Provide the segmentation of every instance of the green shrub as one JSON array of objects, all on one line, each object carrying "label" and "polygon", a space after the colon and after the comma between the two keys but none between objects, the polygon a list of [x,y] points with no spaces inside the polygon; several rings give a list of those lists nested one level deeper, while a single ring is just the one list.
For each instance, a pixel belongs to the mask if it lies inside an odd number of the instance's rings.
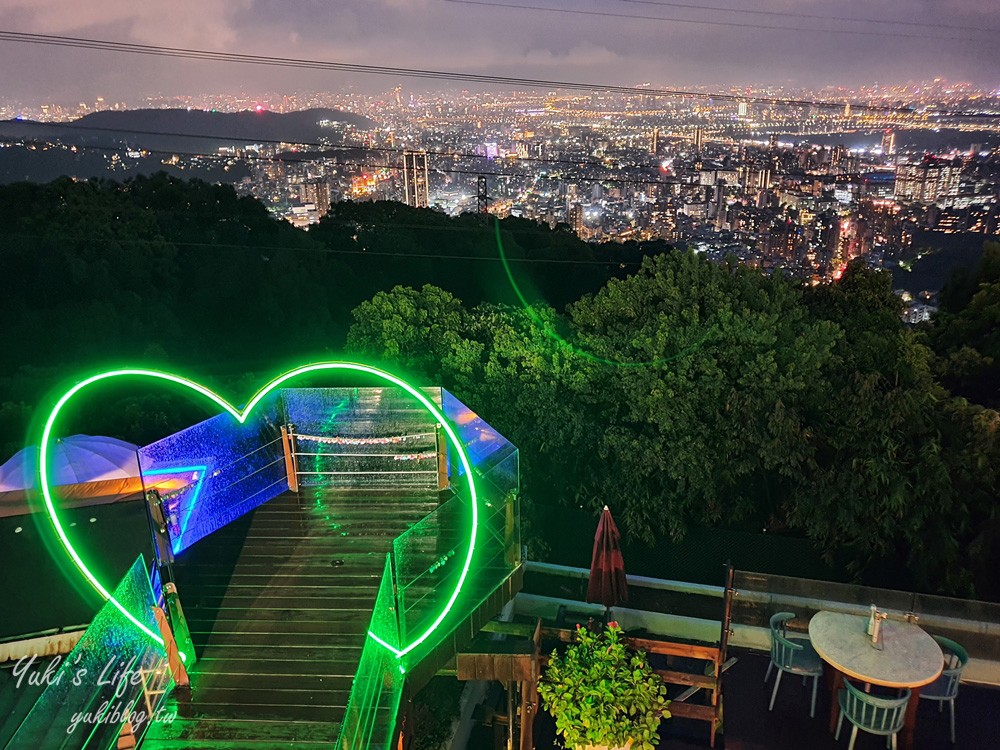
[{"label": "green shrub", "polygon": [[621,627],[611,622],[607,629],[595,634],[578,626],[575,640],[562,656],[554,650],[538,687],[544,707],[555,719],[557,732],[561,735],[566,746],[571,748],[589,745],[624,746],[631,740],[635,749],[652,750],[659,741],[658,730],[661,718],[669,718],[665,685],[648,663],[643,652],[630,650],[624,642]]}]

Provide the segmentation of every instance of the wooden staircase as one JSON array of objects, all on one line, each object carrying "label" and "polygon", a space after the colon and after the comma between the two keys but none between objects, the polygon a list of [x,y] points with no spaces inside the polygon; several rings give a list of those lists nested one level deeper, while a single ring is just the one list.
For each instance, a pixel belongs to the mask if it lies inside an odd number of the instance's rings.
[{"label": "wooden staircase", "polygon": [[438,504],[435,493],[418,491],[406,496],[382,492],[304,488],[298,493],[285,493],[201,541],[180,556],[174,566],[178,587],[198,655],[198,663],[190,670],[191,690],[175,689],[163,711],[177,713],[175,721],[153,723],[141,745],[146,750],[329,748],[337,737],[385,565],[385,555],[398,535],[433,511]]}]

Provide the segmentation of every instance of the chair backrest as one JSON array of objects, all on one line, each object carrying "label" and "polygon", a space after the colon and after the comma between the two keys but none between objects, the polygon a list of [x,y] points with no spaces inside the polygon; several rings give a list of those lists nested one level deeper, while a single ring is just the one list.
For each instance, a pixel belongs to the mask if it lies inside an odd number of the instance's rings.
[{"label": "chair backrest", "polygon": [[906,689],[900,698],[881,697],[868,694],[853,685],[849,680],[845,680],[846,696],[844,714],[859,728],[878,734],[891,734],[902,730],[907,705],[910,698],[910,690]]},{"label": "chair backrest", "polygon": [[770,621],[770,629],[771,633],[779,632],[782,636],[786,636],[786,623],[794,619],[796,615],[791,612],[778,612],[771,616]]},{"label": "chair backrest", "polygon": [[790,612],[780,612],[773,615],[770,619],[771,649],[771,660],[778,668],[789,669],[793,668],[797,652],[803,651],[803,646],[790,640],[786,636],[786,623],[795,618],[795,614]]},{"label": "chair backrest", "polygon": [[944,669],[940,677],[933,683],[933,687],[928,691],[946,698],[954,698],[958,692],[961,675],[970,660],[967,651],[958,643],[950,639],[940,636],[933,636],[934,640],[938,643],[942,650],[944,657]]}]

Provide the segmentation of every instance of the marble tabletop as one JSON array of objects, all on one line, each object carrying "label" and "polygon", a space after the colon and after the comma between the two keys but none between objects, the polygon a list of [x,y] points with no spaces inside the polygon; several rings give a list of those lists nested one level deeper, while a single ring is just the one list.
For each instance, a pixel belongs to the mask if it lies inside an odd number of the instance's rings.
[{"label": "marble tabletop", "polygon": [[881,624],[882,650],[875,648],[866,632],[868,618],[859,616],[823,611],[813,616],[809,624],[809,635],[813,646],[822,659],[846,675],[867,683],[890,687],[913,688],[925,685],[933,681],[941,674],[943,667],[943,654],[937,643],[922,629],[911,623],[885,619]]}]

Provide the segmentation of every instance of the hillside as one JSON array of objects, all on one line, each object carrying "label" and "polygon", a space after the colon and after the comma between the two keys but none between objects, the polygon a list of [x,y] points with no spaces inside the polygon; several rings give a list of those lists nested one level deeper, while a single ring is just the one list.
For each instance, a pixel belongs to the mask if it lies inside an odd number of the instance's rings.
[{"label": "hillside", "polygon": [[0,120],[0,139],[7,140],[29,139],[101,147],[126,145],[150,150],[183,151],[217,150],[221,146],[250,142],[282,141],[300,143],[326,142],[337,143],[341,141],[343,125],[367,130],[378,126],[368,118],[339,110],[320,108],[286,113],[245,111],[233,113],[180,109],[147,109],[97,112],[68,123],[42,123],[26,120]]}]

